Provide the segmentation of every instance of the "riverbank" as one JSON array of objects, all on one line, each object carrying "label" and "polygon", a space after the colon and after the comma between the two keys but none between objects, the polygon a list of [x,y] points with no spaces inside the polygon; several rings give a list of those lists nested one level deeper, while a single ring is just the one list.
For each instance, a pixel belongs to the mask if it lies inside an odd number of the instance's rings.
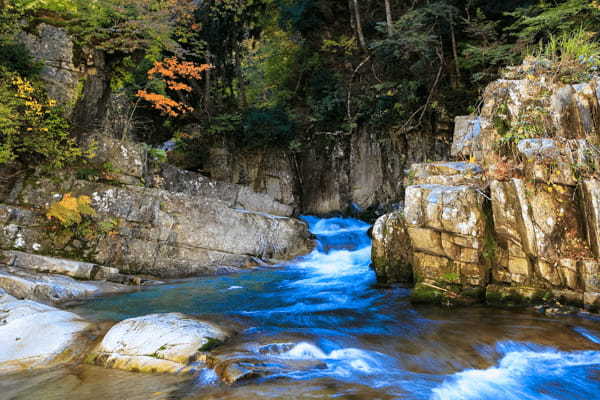
[{"label": "riverbank", "polygon": [[556,399],[593,398],[600,385],[594,374],[600,367],[600,325],[595,317],[549,316],[523,309],[508,310],[474,306],[460,309],[411,305],[409,289],[398,287],[383,290],[377,287],[375,275],[370,269],[370,241],[367,235],[368,225],[356,220],[307,218],[311,231],[318,239],[318,246],[310,255],[296,259],[283,268],[267,268],[150,287],[137,292],[95,299],[68,309],[91,321],[119,321],[155,313],[181,312],[206,320],[235,323],[239,332],[225,343],[210,351],[211,357],[229,365],[237,365],[253,372],[233,385],[221,382],[218,372],[206,367],[191,375],[148,374],[122,371],[85,364],[34,374],[20,374],[1,379],[0,384],[14,399],[82,397],[93,399],[124,397],[131,399],[246,399],[267,397],[277,399],[329,398],[337,396],[365,399],[379,398],[434,399],[534,399],[541,391]]}]

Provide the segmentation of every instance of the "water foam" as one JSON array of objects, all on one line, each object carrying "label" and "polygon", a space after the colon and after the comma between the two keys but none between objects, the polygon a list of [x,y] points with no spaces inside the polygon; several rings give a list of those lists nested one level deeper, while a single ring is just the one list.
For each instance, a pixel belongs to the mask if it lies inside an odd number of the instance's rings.
[{"label": "water foam", "polygon": [[383,354],[356,348],[344,348],[332,350],[331,352],[327,353],[317,346],[311,343],[305,342],[300,342],[287,351],[277,355],[280,359],[297,360],[304,360],[311,361],[315,360],[324,362],[327,366],[326,370],[319,369],[318,374],[331,375],[346,378],[350,378],[357,374],[372,375],[384,373],[385,369],[383,367],[390,362],[389,357]]},{"label": "water foam", "polygon": [[432,400],[482,400],[487,399],[524,400],[585,399],[597,398],[597,394],[600,389],[600,382],[589,375],[600,372],[600,351],[584,351],[562,352],[554,349],[521,343],[502,342],[497,345],[497,350],[504,354],[497,366],[482,370],[471,369],[454,374],[432,391]]}]

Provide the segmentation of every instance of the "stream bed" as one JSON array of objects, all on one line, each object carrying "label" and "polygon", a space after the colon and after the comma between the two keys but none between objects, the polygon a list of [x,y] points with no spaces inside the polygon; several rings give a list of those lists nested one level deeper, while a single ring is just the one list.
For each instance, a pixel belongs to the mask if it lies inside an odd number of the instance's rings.
[{"label": "stream bed", "polygon": [[415,307],[408,302],[409,288],[377,289],[374,273],[369,269],[371,248],[367,223],[352,219],[303,217],[318,240],[318,246],[312,253],[285,265],[224,276],[202,278],[148,288],[137,292],[91,300],[70,309],[94,321],[118,320],[151,313],[176,311],[215,319],[226,318],[243,327],[241,333],[229,347],[271,366],[271,372],[258,378],[228,386],[219,382],[212,370],[206,370],[195,376],[176,376],[139,374],[82,365],[50,371],[16,375],[0,379],[0,399],[102,399],[408,399],[457,400],[600,399],[600,320],[580,317],[550,317],[528,310],[503,310],[484,307],[459,308]]}]

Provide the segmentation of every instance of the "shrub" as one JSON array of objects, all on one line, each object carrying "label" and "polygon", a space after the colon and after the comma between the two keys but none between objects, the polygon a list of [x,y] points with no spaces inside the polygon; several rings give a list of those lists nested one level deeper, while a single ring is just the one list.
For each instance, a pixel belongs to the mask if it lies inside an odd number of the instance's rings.
[{"label": "shrub", "polygon": [[66,193],[61,200],[54,203],[50,206],[46,214],[49,220],[55,219],[65,228],[81,223],[84,216],[93,216],[97,214],[91,206],[91,200],[89,196],[82,195],[74,198],[70,193]]},{"label": "shrub", "polygon": [[600,71],[600,44],[597,40],[595,33],[586,31],[581,28],[573,32],[566,32],[556,35],[550,35],[546,42],[540,42],[537,48],[533,51],[533,55],[537,58],[548,60],[552,69],[556,71],[558,76],[567,83],[591,79],[591,74]]},{"label": "shrub", "polygon": [[48,99],[40,86],[14,72],[10,72],[0,67],[0,165],[18,159],[32,163],[37,163],[49,168],[62,168],[67,164],[89,154],[77,145],[74,139],[69,135],[69,123],[63,116],[62,110],[53,99]]},{"label": "shrub", "polygon": [[17,73],[24,77],[29,78],[34,77],[40,73],[42,68],[42,63],[35,61],[26,47],[20,43],[7,42],[1,43],[0,41],[0,64],[9,70]]}]

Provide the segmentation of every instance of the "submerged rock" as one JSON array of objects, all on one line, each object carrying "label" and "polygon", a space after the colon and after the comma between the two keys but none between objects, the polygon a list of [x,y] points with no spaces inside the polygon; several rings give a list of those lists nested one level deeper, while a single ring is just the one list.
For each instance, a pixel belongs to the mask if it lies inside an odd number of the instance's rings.
[{"label": "submerged rock", "polygon": [[18,372],[29,369],[47,368],[72,361],[82,354],[89,341],[83,335],[93,327],[90,323],[81,319],[78,315],[28,300],[17,300],[0,289],[0,373],[9,373]]},{"label": "submerged rock", "polygon": [[194,369],[192,363],[201,359],[203,354],[229,339],[235,332],[230,329],[180,313],[167,313],[165,314],[153,314],[124,320],[112,327],[87,359],[90,362],[107,367],[138,372],[169,373],[180,373],[189,372]]}]

